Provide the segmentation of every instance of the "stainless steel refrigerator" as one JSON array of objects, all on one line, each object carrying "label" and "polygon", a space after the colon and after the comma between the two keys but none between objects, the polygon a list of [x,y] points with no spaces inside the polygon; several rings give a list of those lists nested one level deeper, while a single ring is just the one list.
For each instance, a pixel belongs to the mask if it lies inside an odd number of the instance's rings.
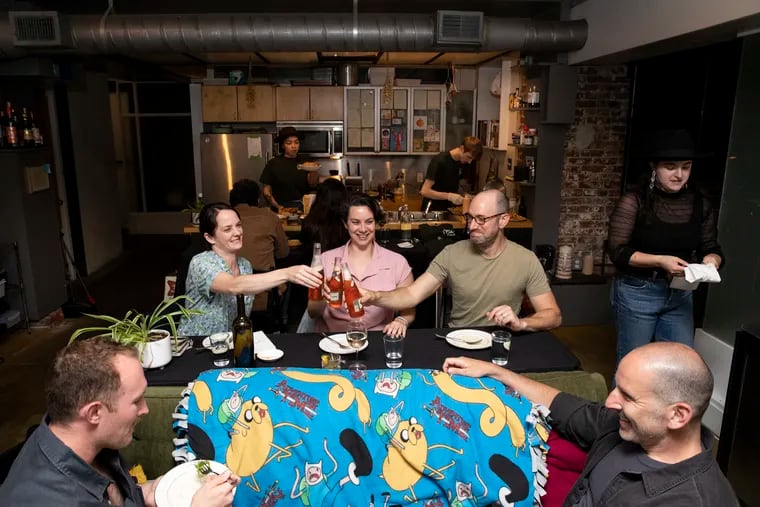
[{"label": "stainless steel refrigerator", "polygon": [[273,136],[269,134],[201,134],[201,157],[202,191],[205,202],[229,202],[229,191],[235,182],[244,178],[251,179],[258,182],[265,165],[273,156]]}]

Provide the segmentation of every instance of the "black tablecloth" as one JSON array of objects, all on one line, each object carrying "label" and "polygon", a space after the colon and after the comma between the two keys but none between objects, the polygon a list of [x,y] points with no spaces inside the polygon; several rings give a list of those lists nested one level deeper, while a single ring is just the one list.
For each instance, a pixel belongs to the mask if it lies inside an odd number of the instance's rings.
[{"label": "black tablecloth", "polygon": [[[579,361],[555,336],[548,332],[513,334],[510,358],[508,368],[518,372],[564,371],[579,369]],[[489,361],[490,349],[467,350],[454,347],[444,340],[435,338],[434,334],[446,334],[452,330],[408,329],[405,342],[403,366],[409,368],[440,369],[445,357],[463,355]],[[258,367],[320,367],[322,350],[317,346],[322,337],[317,334],[281,334],[269,336],[270,340],[285,353],[282,359],[274,362],[257,362]],[[202,371],[213,368],[213,355],[206,349],[190,349],[161,369],[146,370],[148,385],[184,385],[195,378]],[[371,331],[369,335],[369,346],[359,353],[359,359],[371,369],[385,369],[382,332]],[[356,357],[353,352],[344,356],[348,363]],[[196,345],[200,347],[201,338],[195,338]],[[479,328],[486,330],[494,328]]]}]

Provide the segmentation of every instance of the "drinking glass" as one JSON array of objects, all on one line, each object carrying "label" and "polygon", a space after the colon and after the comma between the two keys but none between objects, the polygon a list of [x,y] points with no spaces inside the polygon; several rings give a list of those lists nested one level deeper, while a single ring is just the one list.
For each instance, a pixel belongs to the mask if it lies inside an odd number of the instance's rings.
[{"label": "drinking glass", "polygon": [[362,319],[354,319],[349,321],[346,333],[347,342],[352,348],[356,349],[356,360],[349,365],[349,369],[362,369],[367,367],[358,360],[359,354],[359,349],[362,348],[367,341],[367,329],[366,325]]},{"label": "drinking glass", "polygon": [[492,363],[502,366],[508,365],[511,346],[511,333],[504,331],[493,331],[491,334],[491,342],[492,340],[490,357]]},{"label": "drinking glass", "polygon": [[209,336],[209,347],[214,355],[213,365],[217,367],[224,367],[229,365],[230,360],[228,356],[229,346],[229,338],[228,333],[216,333]]},{"label": "drinking glass", "polygon": [[404,336],[394,336],[384,335],[383,337],[386,367],[395,369],[401,367],[403,362],[403,358]]}]

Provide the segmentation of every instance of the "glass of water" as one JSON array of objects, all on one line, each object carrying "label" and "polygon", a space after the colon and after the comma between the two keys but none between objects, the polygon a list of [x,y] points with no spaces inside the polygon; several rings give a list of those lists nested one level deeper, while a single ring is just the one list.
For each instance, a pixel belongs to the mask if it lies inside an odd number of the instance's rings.
[{"label": "glass of water", "polygon": [[403,361],[403,356],[404,336],[394,336],[384,335],[383,339],[385,356],[386,368],[401,368]]},{"label": "glass of water", "polygon": [[367,367],[364,364],[358,361],[359,349],[363,347],[367,341],[367,327],[362,319],[352,319],[348,324],[346,335],[347,341],[349,345],[356,350],[356,360],[349,365],[349,369],[362,369]]},{"label": "glass of water", "polygon": [[229,365],[230,361],[228,354],[229,348],[229,338],[228,333],[216,333],[209,336],[209,347],[214,357],[213,364],[217,367],[224,367]]},{"label": "glass of water", "polygon": [[490,354],[491,362],[498,365],[503,366],[508,365],[511,346],[511,333],[506,331],[498,330],[491,333],[491,352]]}]

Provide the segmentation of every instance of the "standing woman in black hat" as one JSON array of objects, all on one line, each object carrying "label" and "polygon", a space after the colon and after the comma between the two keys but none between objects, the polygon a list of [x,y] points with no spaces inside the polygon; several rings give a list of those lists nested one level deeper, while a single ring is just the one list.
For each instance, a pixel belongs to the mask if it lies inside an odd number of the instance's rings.
[{"label": "standing woman in black hat", "polygon": [[263,194],[272,208],[276,209],[282,207],[300,207],[302,196],[309,192],[310,187],[316,185],[318,176],[316,172],[310,172],[298,169],[298,165],[304,162],[298,154],[301,136],[294,127],[285,127],[280,130],[277,139],[281,149],[281,155],[270,160],[266,165],[262,173],[260,180],[263,186]]},{"label": "standing woman in black hat", "polygon": [[688,182],[693,160],[707,156],[697,153],[690,135],[684,130],[655,132],[645,155],[651,168],[648,178],[638,190],[623,195],[611,215],[608,240],[609,255],[619,272],[612,284],[611,301],[616,320],[618,361],[631,350],[652,341],[674,341],[693,346],[694,334],[692,291],[669,288],[672,276],[682,276],[689,263],[710,263],[719,269],[724,257],[717,240],[716,217],[710,202]]}]

